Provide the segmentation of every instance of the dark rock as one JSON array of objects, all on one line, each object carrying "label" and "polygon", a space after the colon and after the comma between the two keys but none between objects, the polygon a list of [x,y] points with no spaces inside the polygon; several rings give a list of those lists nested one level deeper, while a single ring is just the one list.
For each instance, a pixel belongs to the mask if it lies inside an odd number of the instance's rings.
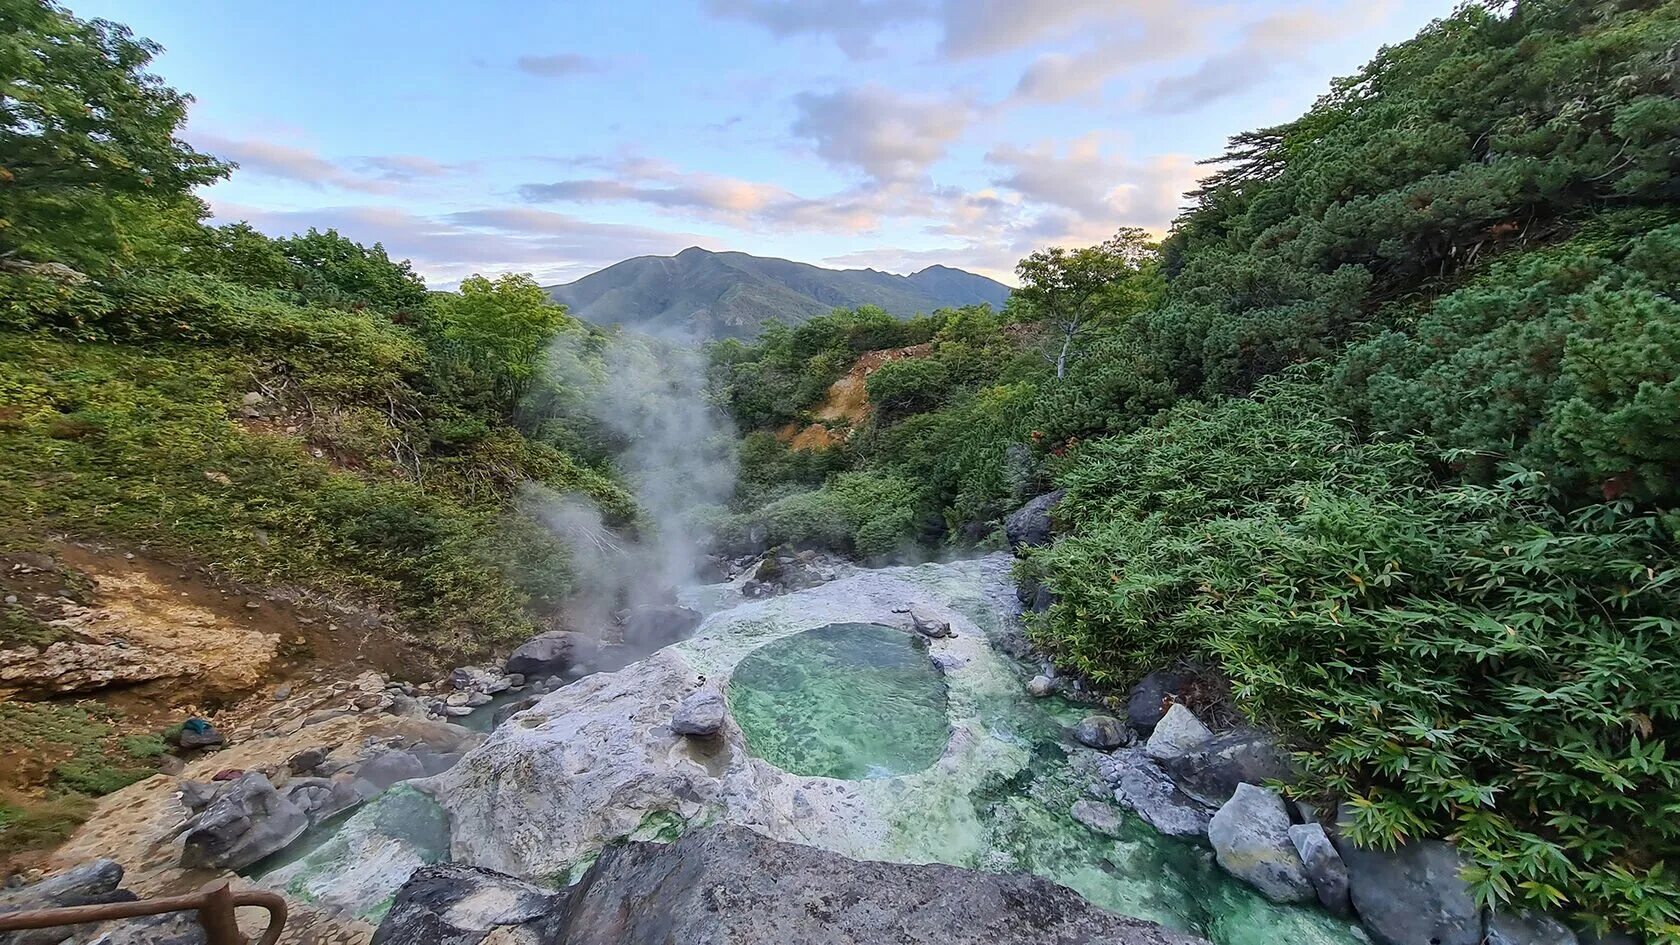
[{"label": "dark rock", "polygon": [[317,746],[295,753],[287,762],[289,772],[293,775],[306,775],[314,773],[327,759],[331,749],[325,746]]},{"label": "dark rock", "polygon": [[1046,612],[1060,599],[1045,585],[1039,584],[1035,586],[1031,601],[1027,605],[1030,612],[1037,614]]},{"label": "dark rock", "polygon": [[1197,749],[1163,762],[1165,768],[1185,793],[1211,806],[1220,806],[1234,794],[1239,783],[1262,784],[1271,781],[1289,782],[1294,775],[1288,756],[1268,734],[1253,730],[1237,730],[1216,735]]},{"label": "dark rock", "polygon": [[182,803],[189,811],[196,812],[208,806],[223,792],[225,782],[201,782],[184,780],[177,783]]},{"label": "dark rock", "polygon": [[1554,918],[1542,914],[1501,912],[1490,912],[1487,918],[1485,945],[1577,945],[1579,939],[1571,929]]},{"label": "dark rock", "polygon": [[[689,832],[672,844],[633,842],[607,849],[576,885],[545,900],[546,891],[483,871],[457,867],[426,867],[405,885],[374,938],[375,945],[478,945],[499,927],[514,926],[525,939],[555,945],[667,945],[671,943],[729,942],[733,945],[857,945],[912,941],[925,945],[1043,945],[1054,942],[1102,942],[1111,945],[1191,945],[1199,940],[1096,908],[1070,890],[1035,876],[990,874],[944,866],[861,862],[803,845],[777,842],[742,827],[713,827]],[[515,921],[491,925],[492,913]]]},{"label": "dark rock", "polygon": [[195,749],[220,746],[226,743],[224,736],[209,723],[201,719],[194,718],[186,720],[176,737],[176,744],[183,749]]},{"label": "dark rock", "polygon": [[[89,862],[45,878],[33,884],[0,891],[0,914],[126,901],[136,898],[133,894],[119,888],[123,875],[123,868],[113,860],[103,859]],[[91,927],[84,925],[0,933],[0,945],[52,945],[72,939],[86,941]]]},{"label": "dark rock", "polygon": [[509,718],[517,713],[533,707],[540,701],[540,696],[529,696],[497,707],[492,714],[492,727],[498,727]]},{"label": "dark rock", "polygon": [[297,838],[309,825],[308,814],[281,796],[262,773],[250,773],[243,776],[201,813],[192,818],[183,830],[184,842],[181,862],[184,867],[240,870],[283,848]]},{"label": "dark rock", "polygon": [[1106,715],[1093,715],[1085,718],[1076,725],[1073,731],[1074,738],[1083,745],[1105,751],[1121,747],[1128,742],[1130,734],[1116,718]]},{"label": "dark rock", "polygon": [[1322,826],[1314,822],[1289,826],[1288,831],[1289,837],[1302,861],[1312,882],[1320,904],[1340,918],[1352,917],[1352,910],[1346,866],[1332,844]]},{"label": "dark rock", "polygon": [[423,752],[417,751],[414,756],[421,763],[425,776],[430,777],[448,770],[458,763],[463,756],[463,752]]},{"label": "dark rock", "polygon": [[365,798],[379,793],[398,782],[426,776],[425,768],[414,753],[402,750],[388,749],[369,754],[355,771],[354,782],[356,790]]},{"label": "dark rock", "polygon": [[1053,531],[1051,512],[1065,495],[1065,490],[1056,490],[1033,499],[1005,518],[1005,535],[1011,549],[1017,551],[1024,547],[1037,547],[1050,543]]},{"label": "dark rock", "polygon": [[344,781],[325,778],[299,778],[288,782],[281,791],[282,797],[307,814],[311,826],[317,825],[335,815],[360,803],[363,799],[352,786]]},{"label": "dark rock", "polygon": [[549,631],[529,639],[514,651],[505,663],[504,672],[509,675],[518,674],[530,677],[560,675],[570,666],[576,646],[573,634],[565,631]]},{"label": "dark rock", "polygon": [[1114,793],[1117,802],[1133,811],[1163,835],[1180,838],[1205,840],[1213,810],[1181,792],[1167,773],[1141,749],[1131,749],[1112,756],[1116,764],[1118,785]]},{"label": "dark rock", "polygon": [[712,690],[700,690],[684,698],[677,708],[670,723],[672,731],[679,735],[705,737],[713,736],[722,730],[726,716],[725,701],[720,693]]},{"label": "dark rock", "polygon": [[112,922],[105,925],[90,945],[207,945],[207,936],[195,913],[182,912]]},{"label": "dark rock", "polygon": [[623,636],[626,645],[640,652],[649,652],[686,638],[699,624],[703,618],[698,611],[676,605],[654,605],[629,608],[623,623]]},{"label": "dark rock", "polygon": [[1239,784],[1235,793],[1212,817],[1208,830],[1209,841],[1222,868],[1255,888],[1275,903],[1295,903],[1310,901],[1316,897],[1315,888],[1289,834],[1290,818],[1285,802],[1275,792],[1250,784]]},{"label": "dark rock", "polygon": [[1187,670],[1165,669],[1150,673],[1129,691],[1127,707],[1127,718],[1130,725],[1145,733],[1150,732],[1166,713],[1174,697],[1188,687],[1195,675]]},{"label": "dark rock", "polygon": [[1435,840],[1407,843],[1393,852],[1361,848],[1342,838],[1335,843],[1346,867],[1354,910],[1371,936],[1380,945],[1479,945],[1482,939],[1482,917],[1467,883],[1461,877],[1463,862],[1450,844]]}]

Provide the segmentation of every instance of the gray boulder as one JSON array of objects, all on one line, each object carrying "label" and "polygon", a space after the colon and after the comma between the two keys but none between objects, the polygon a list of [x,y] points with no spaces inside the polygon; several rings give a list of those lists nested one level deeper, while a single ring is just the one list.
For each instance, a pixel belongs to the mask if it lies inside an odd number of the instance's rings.
[{"label": "gray boulder", "polygon": [[341,780],[315,777],[307,777],[290,780],[281,791],[283,797],[307,815],[311,826],[319,824],[335,815],[360,803],[364,799],[351,785]]},{"label": "gray boulder", "polygon": [[1290,818],[1282,797],[1269,790],[1244,782],[1210,820],[1208,836],[1220,867],[1257,889],[1274,903],[1295,903],[1311,901],[1316,897],[1315,887],[1289,834]]},{"label": "gray boulder", "polygon": [[1005,518],[1005,535],[1011,549],[1017,551],[1024,547],[1036,547],[1048,544],[1052,539],[1053,525],[1051,514],[1053,509],[1065,495],[1065,490],[1056,490],[1033,499]]},{"label": "gray boulder", "polygon": [[544,891],[477,871],[463,883],[461,867],[423,869],[403,888],[374,938],[375,945],[476,945],[490,941],[540,941],[550,945],[656,945],[729,942],[733,945],[855,945],[912,941],[922,945],[1035,945],[1086,942],[1114,945],[1192,945],[1200,940],[1096,908],[1070,890],[1035,876],[989,874],[940,865],[912,865],[856,861],[808,846],[778,842],[741,827],[714,827],[688,832],[672,844],[633,842],[608,848],[574,887],[543,900]]},{"label": "gray boulder", "polygon": [[1146,750],[1150,757],[1158,761],[1166,761],[1184,756],[1198,749],[1213,738],[1212,732],[1185,706],[1174,703],[1154,728],[1146,744]]},{"label": "gray boulder", "polygon": [[1321,825],[1314,822],[1289,826],[1288,835],[1302,861],[1311,880],[1321,905],[1339,917],[1347,918],[1353,914],[1346,868]]},{"label": "gray boulder", "polygon": [[355,772],[354,787],[364,798],[371,797],[402,781],[425,777],[427,773],[424,765],[414,753],[394,748],[373,752],[365,758]]},{"label": "gray boulder", "polygon": [[1069,815],[1077,822],[1098,833],[1110,836],[1116,836],[1120,834],[1123,822],[1121,814],[1111,805],[1088,799],[1082,799],[1074,803]]},{"label": "gray boulder", "polygon": [[181,862],[183,867],[240,870],[283,848],[297,838],[310,825],[308,814],[280,794],[263,774],[252,772],[242,776],[207,808],[189,820],[183,831],[184,842]]},{"label": "gray boulder", "polygon": [[518,713],[535,706],[540,700],[541,696],[533,695],[497,707],[492,714],[492,727],[498,727],[509,718]]},{"label": "gray boulder", "polygon": [[698,611],[675,605],[653,605],[630,608],[623,616],[623,637],[626,645],[639,653],[646,653],[686,638],[699,624],[703,618]]},{"label": "gray boulder", "polygon": [[702,737],[714,736],[722,730],[726,716],[726,705],[723,696],[714,690],[699,690],[684,698],[675,710],[670,724],[673,732],[680,735]]},{"label": "gray boulder", "polygon": [[924,636],[931,638],[941,638],[953,636],[949,621],[946,620],[922,605],[914,604],[908,609],[913,629]]},{"label": "gray boulder", "polygon": [[1073,731],[1074,738],[1083,745],[1105,751],[1121,747],[1129,742],[1130,733],[1116,718],[1106,715],[1093,715],[1085,718],[1076,725]]},{"label": "gray boulder", "polygon": [[1490,912],[1487,919],[1485,945],[1578,945],[1578,937],[1570,928],[1553,918],[1542,914],[1503,912]]},{"label": "gray boulder", "polygon": [[[122,866],[113,860],[100,859],[60,872],[27,886],[0,890],[0,914],[126,901],[136,898],[133,894],[119,888],[124,872]],[[54,945],[74,938],[78,941],[86,941],[90,926],[83,925],[0,933],[0,945]]]},{"label": "gray boulder", "polygon": [[1166,713],[1169,699],[1180,694],[1194,678],[1194,674],[1186,670],[1166,669],[1150,673],[1129,691],[1127,706],[1127,719],[1130,725],[1142,732],[1149,733]]},{"label": "gray boulder", "polygon": [[1408,843],[1393,851],[1366,849],[1340,838],[1336,844],[1347,870],[1352,904],[1364,927],[1379,945],[1417,945],[1424,942],[1439,945],[1479,945],[1483,937],[1481,915],[1469,887],[1460,874],[1464,863],[1450,844],[1433,840]]},{"label": "gray boulder", "polygon": [[1294,775],[1288,756],[1268,734],[1253,730],[1239,730],[1218,734],[1193,751],[1162,761],[1183,792],[1211,806],[1220,806],[1234,794],[1239,783],[1262,784],[1270,781],[1289,782]]},{"label": "gray boulder", "polygon": [[1027,692],[1035,698],[1044,698],[1054,693],[1056,686],[1055,680],[1049,676],[1041,674],[1033,677],[1027,684]]},{"label": "gray boulder", "polygon": [[514,650],[504,665],[504,672],[509,675],[520,674],[528,677],[561,675],[571,664],[576,647],[574,635],[566,631],[549,631],[531,638]]},{"label": "gray boulder", "polygon": [[1205,840],[1213,810],[1179,791],[1168,774],[1139,748],[1114,754],[1117,787],[1114,792],[1115,801],[1132,811],[1162,834],[1177,838]]}]

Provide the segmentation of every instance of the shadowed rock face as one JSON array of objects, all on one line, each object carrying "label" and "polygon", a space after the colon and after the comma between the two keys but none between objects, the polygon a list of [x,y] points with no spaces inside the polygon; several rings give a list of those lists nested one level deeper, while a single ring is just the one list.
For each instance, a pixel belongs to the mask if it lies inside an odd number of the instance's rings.
[{"label": "shadowed rock face", "polygon": [[538,889],[515,879],[461,866],[425,869],[402,890],[375,938],[376,943],[475,945],[509,927],[555,945],[610,942],[620,945],[664,945],[671,942],[729,942],[738,945],[837,945],[905,941],[936,945],[1112,943],[1116,945],[1196,945],[1200,940],[1095,908],[1070,890],[1034,876],[987,874],[945,866],[920,866],[855,861],[807,846],[774,841],[744,828],[715,827],[689,833],[673,844],[631,843],[609,849],[571,890],[541,901]]}]

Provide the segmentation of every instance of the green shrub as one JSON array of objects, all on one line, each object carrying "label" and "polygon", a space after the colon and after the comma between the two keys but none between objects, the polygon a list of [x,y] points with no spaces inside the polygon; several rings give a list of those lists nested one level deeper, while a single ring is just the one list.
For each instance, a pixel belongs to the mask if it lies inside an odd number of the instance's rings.
[{"label": "green shrub", "polygon": [[920,357],[901,359],[887,362],[870,373],[866,381],[866,391],[871,405],[889,416],[928,410],[940,404],[949,393],[950,376],[945,364],[936,358]]}]

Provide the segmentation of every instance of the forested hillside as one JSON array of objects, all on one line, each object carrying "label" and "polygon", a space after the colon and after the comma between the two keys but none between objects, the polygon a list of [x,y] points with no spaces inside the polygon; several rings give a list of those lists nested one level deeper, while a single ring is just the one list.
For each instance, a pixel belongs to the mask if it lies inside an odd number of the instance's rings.
[{"label": "forested hillside", "polygon": [[[1295,741],[1310,797],[1352,797],[1358,839],[1384,845],[1415,837],[1449,837],[1472,857],[1479,895],[1622,925],[1663,941],[1680,934],[1677,720],[1680,710],[1680,162],[1680,3],[1535,1],[1467,7],[1342,80],[1299,120],[1238,136],[1161,246],[1131,231],[1098,248],[1037,253],[1020,266],[1023,286],[1002,316],[967,310],[901,324],[864,310],[712,348],[714,382],[747,434],[739,502],[724,523],[726,537],[818,542],[881,558],[994,540],[999,514],[1052,487],[1067,490],[1055,513],[1058,541],[1027,554],[1021,579],[1047,588],[1030,628],[1040,646],[1098,683],[1123,684],[1174,660],[1216,669],[1246,712]],[[923,354],[891,360],[868,376],[871,418],[828,450],[794,451],[772,432],[804,417],[863,351],[927,343]]]}]

